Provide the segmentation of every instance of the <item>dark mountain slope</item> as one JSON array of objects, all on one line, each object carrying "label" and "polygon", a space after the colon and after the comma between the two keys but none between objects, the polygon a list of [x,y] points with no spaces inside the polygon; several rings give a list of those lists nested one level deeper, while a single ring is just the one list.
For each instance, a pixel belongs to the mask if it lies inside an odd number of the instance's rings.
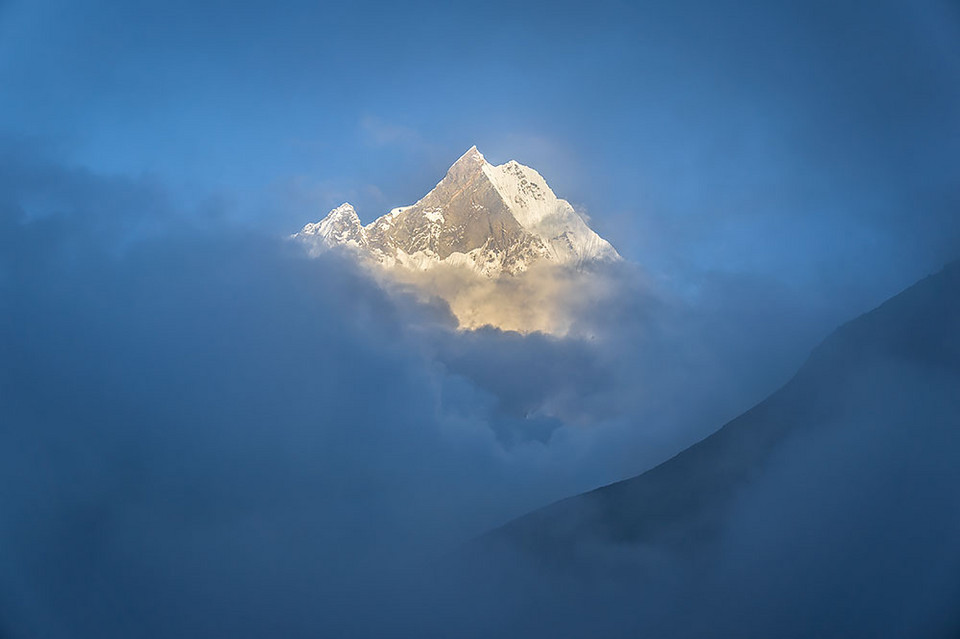
[{"label": "dark mountain slope", "polygon": [[[857,411],[856,403],[863,400],[862,388],[873,376],[897,367],[914,374],[920,369],[952,378],[960,397],[960,262],[954,262],[936,275],[930,276],[868,313],[841,327],[818,347],[794,378],[779,391],[702,441],[646,473],[551,505],[513,522],[495,532],[493,536],[566,561],[578,545],[602,542],[664,544],[675,547],[690,545],[717,532],[729,503],[743,486],[757,479],[778,447],[790,439],[825,426],[845,414]],[[905,424],[904,428],[923,427]]]},{"label": "dark mountain slope", "polygon": [[960,261],[923,280],[872,311],[840,327],[818,347],[788,384],[717,432],[648,472],[556,503],[514,521],[463,547],[446,567],[446,588],[483,604],[484,613],[475,617],[473,636],[566,637],[960,637]]}]

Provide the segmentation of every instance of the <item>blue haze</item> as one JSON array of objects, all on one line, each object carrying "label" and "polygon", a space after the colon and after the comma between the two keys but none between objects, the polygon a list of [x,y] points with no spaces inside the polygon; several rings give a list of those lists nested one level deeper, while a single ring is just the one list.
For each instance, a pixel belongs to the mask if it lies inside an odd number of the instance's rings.
[{"label": "blue haze", "polygon": [[[377,624],[363,605],[373,582],[395,595],[385,580],[514,517],[560,498],[642,472],[737,416],[786,381],[827,333],[960,255],[960,10],[954,2],[603,2],[577,3],[73,2],[0,0],[0,486],[0,637],[330,636]],[[341,259],[304,260],[283,237],[348,199],[366,221],[425,194],[472,143],[496,163],[514,158],[539,170],[628,260],[612,274],[621,295],[580,319],[604,337],[595,343],[488,331],[457,335],[447,309],[386,295]]]}]

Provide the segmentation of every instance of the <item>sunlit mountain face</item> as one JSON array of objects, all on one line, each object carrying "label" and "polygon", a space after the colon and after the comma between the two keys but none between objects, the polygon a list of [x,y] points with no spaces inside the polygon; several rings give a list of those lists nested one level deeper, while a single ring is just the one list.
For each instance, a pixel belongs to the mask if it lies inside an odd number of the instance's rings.
[{"label": "sunlit mountain face", "polygon": [[349,252],[369,268],[372,275],[387,283],[409,287],[422,296],[439,298],[448,304],[461,329],[472,329],[487,325],[526,333],[536,331],[561,335],[570,332],[573,314],[586,303],[594,303],[608,293],[603,276],[604,268],[622,260],[611,244],[594,232],[566,200],[557,197],[538,172],[513,160],[495,167],[474,146],[459,158],[433,190],[411,206],[400,206],[364,226],[350,203],[341,204],[320,221],[306,224],[295,236],[315,256],[330,249]]}]

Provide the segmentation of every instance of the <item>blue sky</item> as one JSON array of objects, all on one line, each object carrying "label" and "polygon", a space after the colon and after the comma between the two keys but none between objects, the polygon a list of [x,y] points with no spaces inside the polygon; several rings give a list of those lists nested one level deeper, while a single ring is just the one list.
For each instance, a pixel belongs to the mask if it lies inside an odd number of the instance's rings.
[{"label": "blue sky", "polygon": [[495,163],[515,158],[540,170],[558,193],[580,206],[627,257],[667,276],[689,279],[704,271],[752,273],[803,286],[851,278],[843,286],[871,289],[859,303],[875,302],[957,255],[960,239],[956,210],[960,115],[960,14],[953,3],[714,2],[474,3],[275,3],[259,2],[77,3],[37,0],[0,3],[0,134],[30,141],[66,162],[101,173],[155,179],[175,200],[221,202],[228,218],[276,233],[289,231],[347,199],[356,205],[364,221],[423,195],[461,152],[474,143]]}]

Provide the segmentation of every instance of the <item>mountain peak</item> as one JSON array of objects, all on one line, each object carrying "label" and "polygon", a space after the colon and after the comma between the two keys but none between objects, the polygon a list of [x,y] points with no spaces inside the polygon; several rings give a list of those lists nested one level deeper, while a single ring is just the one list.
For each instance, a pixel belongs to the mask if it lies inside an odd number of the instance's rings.
[{"label": "mountain peak", "polygon": [[[349,202],[346,202],[335,208],[321,221],[307,224],[293,237],[321,239],[323,243],[328,244],[348,245],[356,247],[365,247],[367,243],[363,227],[353,206]],[[321,252],[321,245],[316,242],[312,242],[310,248],[311,255],[315,255]]]},{"label": "mountain peak", "polygon": [[348,202],[344,202],[330,212],[331,215],[344,216],[355,216],[356,214],[355,208]]},{"label": "mountain peak", "polygon": [[467,268],[487,278],[519,274],[538,261],[578,267],[585,262],[620,259],[616,250],[589,227],[568,202],[556,196],[539,173],[513,160],[497,167],[489,164],[474,145],[456,160],[435,188],[413,205],[396,208],[366,226],[362,226],[353,207],[345,203],[335,209],[321,222],[306,225],[295,237],[307,242],[313,254],[325,247],[347,245],[362,249],[363,256],[389,268],[401,266],[422,271],[443,264]]},{"label": "mountain peak", "polygon": [[447,171],[447,175],[462,178],[475,173],[481,169],[487,163],[483,155],[478,151],[476,146],[474,145],[456,160]]},{"label": "mountain peak", "polygon": [[457,161],[458,162],[465,160],[468,160],[474,162],[484,162],[485,160],[484,156],[479,151],[476,145],[472,145]]}]

